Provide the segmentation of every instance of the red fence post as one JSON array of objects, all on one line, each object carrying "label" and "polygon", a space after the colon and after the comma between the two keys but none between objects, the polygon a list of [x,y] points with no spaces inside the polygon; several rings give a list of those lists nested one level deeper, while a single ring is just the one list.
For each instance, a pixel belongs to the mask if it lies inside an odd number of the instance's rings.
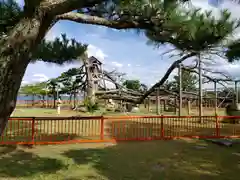
[{"label": "red fence post", "polygon": [[31,130],[32,128],[32,134],[31,136],[32,142],[30,143],[34,144],[35,142],[35,117],[33,117],[32,122],[32,126]]},{"label": "red fence post", "polygon": [[104,138],[104,118],[102,115],[101,120],[101,122],[100,129],[101,127],[100,132],[100,139],[103,140]]},{"label": "red fence post", "polygon": [[163,115],[161,115],[161,116],[161,138],[164,138],[164,121],[163,123],[164,119]]},{"label": "red fence post", "polygon": [[216,129],[216,136],[219,137],[220,135],[219,126],[218,117],[219,116],[215,115]]}]

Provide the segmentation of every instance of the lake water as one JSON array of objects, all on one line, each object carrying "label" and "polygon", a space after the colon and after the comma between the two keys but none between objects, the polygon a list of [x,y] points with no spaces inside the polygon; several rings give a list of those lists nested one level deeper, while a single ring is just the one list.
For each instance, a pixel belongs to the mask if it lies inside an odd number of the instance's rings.
[{"label": "lake water", "polygon": [[[32,96],[18,95],[17,100],[23,101],[26,100],[32,100]],[[69,96],[67,96],[61,95],[61,99],[64,100],[69,100]],[[41,97],[37,96],[35,96],[34,99],[37,100],[41,100]],[[77,96],[77,100],[82,100],[83,98],[83,96]],[[53,100],[53,97],[48,97],[48,100]]]}]

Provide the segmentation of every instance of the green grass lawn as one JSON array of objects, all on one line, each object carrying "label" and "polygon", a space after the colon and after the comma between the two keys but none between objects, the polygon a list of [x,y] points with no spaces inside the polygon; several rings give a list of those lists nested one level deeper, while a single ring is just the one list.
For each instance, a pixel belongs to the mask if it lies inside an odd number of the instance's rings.
[{"label": "green grass lawn", "polygon": [[[240,165],[240,146],[236,145],[228,148],[198,140],[188,140],[183,140],[160,141],[142,142],[135,142],[112,144],[81,144],[59,145],[48,145],[36,146],[31,149],[21,146],[0,146],[0,180],[65,180],[166,180],[187,180],[191,179],[196,180],[237,180],[239,175]],[[55,109],[48,109],[35,108],[31,109],[16,109],[12,116],[58,116]],[[61,116],[90,115],[67,110],[63,110]],[[16,123],[11,126],[18,126]],[[26,125],[20,124],[21,127]]]},{"label": "green grass lawn", "polygon": [[70,116],[75,116],[80,115],[84,116],[97,115],[114,115],[112,116],[121,115],[156,115],[156,113],[152,113],[150,112],[148,113],[144,111],[143,112],[135,113],[129,113],[111,112],[107,112],[109,111],[104,112],[103,110],[97,110],[96,112],[92,113],[86,113],[70,110],[61,110],[61,114],[59,115],[57,114],[57,110],[55,109],[36,108],[16,108],[14,112],[13,112],[11,116],[14,117],[14,116],[27,117],[25,116],[32,117],[37,117],[41,116],[42,117],[59,116],[63,117]]},{"label": "green grass lawn", "polygon": [[[95,115],[115,116],[130,115],[156,115],[156,113],[155,111],[149,112],[141,107],[141,112],[137,113],[130,113],[110,112],[104,112],[101,110],[99,110],[92,114],[90,113],[86,113],[70,110],[62,110],[60,115],[58,115],[56,109],[35,108],[16,108],[15,110],[12,114],[12,116],[20,116],[27,117],[25,116],[32,117],[39,117],[39,116],[43,117],[60,116],[65,116],[63,117],[70,116],[75,116],[80,115],[84,116]],[[204,111],[204,115],[215,115],[214,113],[214,109],[205,109]],[[225,115],[224,109],[219,109],[218,111],[218,115],[223,116],[221,115]],[[178,115],[172,112],[164,112],[163,115]],[[193,109],[191,115],[198,115],[198,112],[196,108],[194,111]],[[186,109],[183,109],[182,111],[182,115],[188,115]]]},{"label": "green grass lawn", "polygon": [[75,111],[67,110],[62,110],[60,115],[57,114],[57,110],[55,109],[36,108],[16,108],[12,114],[11,116],[14,117],[14,116],[21,117],[46,117],[65,116],[73,116],[80,115],[83,114]]},{"label": "green grass lawn", "polygon": [[42,146],[37,146],[32,149],[10,146],[0,146],[0,179],[20,180],[163,180],[187,180],[191,179],[196,180],[239,180],[240,160],[239,146],[235,146],[227,148],[197,140],[173,140],[171,141],[135,142],[127,143],[120,143],[115,145],[111,144],[81,144]]}]

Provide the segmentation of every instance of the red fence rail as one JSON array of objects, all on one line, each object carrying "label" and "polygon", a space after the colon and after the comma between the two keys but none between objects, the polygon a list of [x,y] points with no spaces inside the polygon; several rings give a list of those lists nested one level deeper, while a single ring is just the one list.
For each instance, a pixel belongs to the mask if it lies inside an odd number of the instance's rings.
[{"label": "red fence rail", "polygon": [[127,141],[135,140],[140,141],[146,140],[169,139],[186,137],[191,138],[240,138],[240,116],[205,116],[201,117],[202,122],[199,123],[200,118],[197,116],[134,116],[112,117],[96,116],[88,116],[86,117],[13,117],[9,119],[8,125],[4,133],[0,138],[0,144],[61,144],[68,143],[91,142],[104,142]]}]

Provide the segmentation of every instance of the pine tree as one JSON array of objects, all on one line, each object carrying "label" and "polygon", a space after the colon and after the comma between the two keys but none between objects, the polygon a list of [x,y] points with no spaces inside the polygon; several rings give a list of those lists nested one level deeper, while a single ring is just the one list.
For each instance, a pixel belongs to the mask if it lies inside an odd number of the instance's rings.
[{"label": "pine tree", "polygon": [[[198,81],[198,77],[196,75],[189,71],[183,69],[182,72],[182,91],[188,92],[192,92],[197,90],[196,85]],[[170,90],[177,92],[179,92],[179,84],[180,80],[178,75],[176,75],[172,78],[175,79],[171,82],[171,86]]]},{"label": "pine tree", "polygon": [[[180,53],[180,59],[175,61],[168,69],[164,76],[145,93],[140,99],[137,103],[142,103],[144,99],[154,91],[158,87],[163,85],[167,80],[169,76],[176,67],[181,63],[190,57],[199,56],[200,54],[209,53],[216,48],[220,48],[224,49],[225,45],[224,40],[234,32],[240,25],[238,20],[231,20],[231,14],[226,10],[222,11],[220,18],[216,19],[211,12],[200,13],[200,9],[192,9],[194,10],[182,12],[181,19],[176,13],[176,12],[168,14],[168,20],[159,27],[156,25],[154,30],[147,30],[146,35],[149,39],[149,43],[157,47],[163,44],[170,44],[174,46]],[[167,31],[163,31],[162,29],[167,29]]]},{"label": "pine tree", "polygon": [[[196,16],[195,20],[189,21],[190,14],[186,13],[182,13],[183,8],[178,8],[180,3],[186,2],[186,0],[91,0],[24,0],[25,4],[23,9],[19,8],[14,0],[4,0],[0,2],[0,47],[1,45],[0,54],[0,134],[2,134],[10,115],[15,108],[17,95],[23,76],[28,65],[31,61],[39,59],[43,61],[50,62],[63,63],[68,60],[73,59],[80,56],[84,53],[86,46],[73,41],[73,48],[68,48],[65,52],[66,44],[65,39],[61,44],[57,39],[54,43],[49,43],[43,40],[46,34],[59,20],[69,20],[73,22],[88,24],[93,24],[118,29],[135,29],[139,31],[148,30],[146,34],[151,34],[156,31],[158,35],[153,38],[161,42],[174,43],[179,46],[184,44],[184,47],[191,47],[192,43],[188,42],[187,36],[194,34],[203,39],[193,40],[199,43],[198,47],[202,46],[206,47],[208,43],[213,44],[220,41],[225,32],[223,29],[222,33],[216,32],[215,23],[211,23],[205,16]],[[204,23],[208,29],[206,33],[200,28]],[[211,38],[209,32],[215,33]],[[227,24],[219,23],[222,27]],[[204,41],[208,38],[213,41]],[[197,28],[191,23],[195,23]],[[59,52],[63,52],[61,57]],[[203,35],[197,32],[203,32]],[[231,27],[227,27],[227,31]],[[176,39],[180,40],[176,43]],[[143,96],[140,101],[145,98]]]}]

